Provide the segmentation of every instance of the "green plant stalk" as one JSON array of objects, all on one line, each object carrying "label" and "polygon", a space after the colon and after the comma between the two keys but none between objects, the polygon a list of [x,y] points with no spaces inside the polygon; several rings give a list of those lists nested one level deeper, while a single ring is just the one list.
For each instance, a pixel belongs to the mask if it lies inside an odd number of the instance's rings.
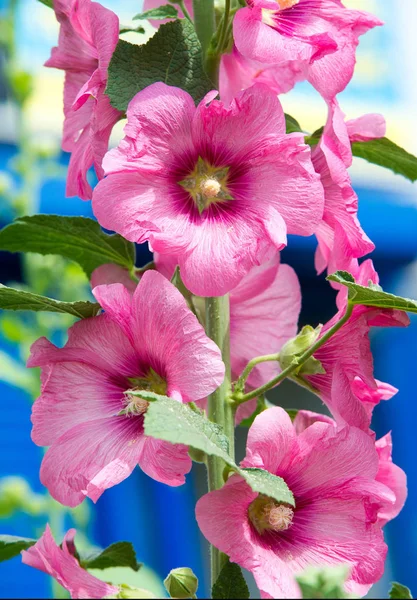
[{"label": "green plant stalk", "polygon": [[[345,313],[337,323],[332,327],[292,364],[285,369],[276,377],[262,386],[246,394],[243,394],[238,392],[232,395],[235,406],[252,399],[266,392],[274,387],[283,380],[288,377],[302,365],[324,344],[348,321],[353,311],[354,305],[350,300],[348,302]],[[262,363],[266,360],[271,360],[271,358],[265,357],[258,357],[249,362],[241,377],[246,373],[248,369],[251,370],[250,365],[257,361]],[[270,355],[274,361],[276,355]]]},{"label": "green plant stalk", "polygon": [[[232,404],[228,400],[231,379],[230,362],[230,320],[229,297],[227,296],[206,298],[206,331],[208,336],[219,346],[226,369],[225,378],[221,386],[209,396],[207,412],[210,420],[222,426],[229,442],[229,453],[234,460],[234,412]],[[207,463],[209,492],[221,488],[224,484],[223,472],[226,464],[218,457],[208,457]],[[222,567],[226,561],[226,557],[217,549],[211,546],[211,573],[212,585],[216,582]]]},{"label": "green plant stalk", "polygon": [[211,40],[215,30],[215,21],[214,0],[193,0],[194,23],[196,32],[202,46],[203,56],[206,56]]}]

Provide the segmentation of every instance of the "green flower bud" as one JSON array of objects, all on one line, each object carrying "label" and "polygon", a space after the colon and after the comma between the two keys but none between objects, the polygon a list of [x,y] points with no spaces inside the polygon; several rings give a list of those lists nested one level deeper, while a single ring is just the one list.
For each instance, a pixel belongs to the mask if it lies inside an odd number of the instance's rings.
[{"label": "green flower bud", "polygon": [[191,569],[186,567],[171,570],[164,582],[164,584],[171,598],[182,599],[193,598],[197,592],[198,584],[198,580]]},{"label": "green flower bud", "polygon": [[148,599],[157,598],[154,594],[147,590],[140,588],[135,588],[125,584],[121,584],[119,594],[114,598],[123,599]]},{"label": "green flower bud", "polygon": [[[317,340],[320,334],[322,326],[320,324],[316,329],[308,325],[303,327],[296,337],[290,340],[284,345],[279,354],[279,362],[283,370],[293,364],[298,364],[299,359]],[[321,374],[325,373],[320,361],[312,356],[297,368],[293,376],[298,380],[300,375],[306,375]]]}]

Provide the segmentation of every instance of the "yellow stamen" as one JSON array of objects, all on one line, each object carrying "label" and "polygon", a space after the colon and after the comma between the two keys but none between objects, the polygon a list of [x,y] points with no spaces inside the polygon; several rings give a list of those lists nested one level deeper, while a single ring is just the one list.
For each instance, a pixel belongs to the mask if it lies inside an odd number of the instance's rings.
[{"label": "yellow stamen", "polygon": [[287,505],[279,503],[265,495],[259,494],[257,498],[249,505],[248,514],[250,520],[256,529],[261,535],[267,530],[279,532],[287,530],[292,524],[294,513],[293,509]]},{"label": "yellow stamen", "polygon": [[276,0],[277,3],[280,9],[283,10],[290,8],[298,4],[299,0]]}]

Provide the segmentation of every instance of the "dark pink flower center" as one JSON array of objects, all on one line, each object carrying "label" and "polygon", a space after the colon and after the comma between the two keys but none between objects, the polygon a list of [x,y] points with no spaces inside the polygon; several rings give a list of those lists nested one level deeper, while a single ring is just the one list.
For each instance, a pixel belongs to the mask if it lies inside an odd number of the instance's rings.
[{"label": "dark pink flower center", "polygon": [[307,41],[307,38],[298,31],[299,28],[309,24],[310,34],[314,34],[314,22],[315,18],[320,17],[321,8],[321,0],[276,0],[278,6],[277,10],[262,8],[262,22],[277,30],[280,34],[297,39],[301,41]]},{"label": "dark pink flower center", "polygon": [[183,179],[178,182],[181,187],[188,192],[198,210],[200,215],[209,208],[212,204],[224,203],[233,199],[228,188],[229,167],[218,167],[213,165],[199,157],[193,170]]}]

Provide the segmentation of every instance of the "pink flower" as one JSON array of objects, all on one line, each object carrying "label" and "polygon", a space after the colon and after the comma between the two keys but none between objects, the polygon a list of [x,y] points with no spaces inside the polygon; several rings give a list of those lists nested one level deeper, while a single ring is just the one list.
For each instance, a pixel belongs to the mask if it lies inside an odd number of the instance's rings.
[{"label": "pink flower", "polygon": [[75,530],[71,529],[67,532],[62,543],[62,550],[54,541],[49,525],[47,525],[44,533],[34,546],[22,552],[22,562],[46,573],[55,578],[59,584],[65,588],[73,599],[100,599],[109,596],[116,596],[119,592],[119,588],[108,584],[95,577],[82,568],[71,552],[74,542]]},{"label": "pink flower", "polygon": [[119,21],[115,14],[98,3],[90,0],[54,0],[55,15],[60,23],[59,46],[52,49],[51,57],[44,65],[65,70],[64,101],[64,113],[65,117],[62,149],[71,153],[66,190],[67,197],[77,195],[83,199],[91,199],[92,190],[87,178],[88,169],[93,165],[99,178],[103,178],[102,159],[107,150],[111,130],[122,114],[110,105],[110,101],[104,93],[107,81],[107,70],[111,58],[119,39]]},{"label": "pink flower", "polygon": [[241,466],[261,468],[283,478],[294,495],[295,509],[252,491],[245,481],[236,475],[231,476],[223,488],[205,495],[197,502],[196,513],[198,524],[206,538],[235,562],[252,573],[263,598],[301,598],[294,576],[308,566],[348,564],[351,570],[347,586],[348,591],[364,594],[383,574],[386,549],[378,515],[394,505],[395,497],[392,491],[377,480],[379,458],[373,440],[369,435],[353,427],[335,428],[332,423],[316,422],[298,434],[284,409],[276,407],[266,410],[256,418],[248,433],[247,454]]},{"label": "pink flower", "polygon": [[138,93],[129,104],[124,139],[117,148],[106,155],[103,165],[108,176],[99,183],[93,194],[93,209],[101,225],[118,232],[131,241],[140,242],[149,241],[154,251],[177,257],[184,283],[192,293],[202,296],[215,296],[224,294],[234,288],[252,267],[265,261],[286,244],[286,233],[309,235],[315,231],[323,213],[323,190],[310,159],[310,150],[303,142],[303,134],[286,135],[284,114],[276,96],[264,86],[257,85],[242,93],[226,108],[221,101],[214,100],[216,92],[210,92],[196,109],[191,97],[185,91],[156,82]]},{"label": "pink flower", "polygon": [[[407,496],[407,479],[403,470],[392,462],[392,443],[391,434],[389,433],[375,442],[375,448],[377,452],[379,461],[378,471],[376,476],[376,480],[382,483],[392,491],[395,496],[395,503],[385,506],[378,514],[378,521],[382,526],[397,516],[403,507]],[[336,422],[328,416],[304,410],[299,410],[294,420],[293,424],[297,434],[299,434],[316,422],[322,422],[330,424],[336,428],[337,426]],[[375,439],[372,431],[371,439]]]},{"label": "pink flower", "polygon": [[248,7],[240,9],[235,16],[233,27],[235,45],[244,57],[264,63],[278,64],[293,61],[302,64],[305,76],[324,98],[332,99],[347,86],[352,77],[355,64],[355,52],[361,35],[383,22],[366,12],[346,9],[339,0],[248,0]]},{"label": "pink flower", "polygon": [[320,274],[327,266],[330,273],[340,269],[349,270],[352,258],[360,258],[373,251],[374,245],[361,228],[357,217],[358,205],[358,198],[351,185],[348,169],[352,163],[351,141],[374,139],[385,135],[385,121],[381,115],[368,115],[345,123],[343,114],[336,100],[329,102],[327,122],[319,142],[312,152],[312,159],[316,172],[320,174],[325,194],[325,202],[323,219],[315,233],[319,243],[316,255],[316,268]]},{"label": "pink flower", "polygon": [[[301,291],[296,273],[290,266],[280,263],[280,256],[278,252],[271,260],[259,266],[254,267],[230,293],[230,341],[232,380],[236,380],[253,357],[280,352],[282,345],[297,334],[297,325],[301,304]],[[108,283],[120,282],[133,293],[136,285],[131,279],[127,270],[115,265],[108,264],[98,267],[92,274],[92,286]],[[281,370],[278,361],[261,363],[253,369],[247,381],[248,390],[261,386],[277,375]],[[175,257],[156,254],[154,258],[157,270],[170,280],[173,275],[178,261]],[[251,415],[256,407],[256,399],[243,403],[238,409],[236,415],[237,423]],[[199,308],[204,314],[204,305],[199,298],[194,299]],[[205,402],[199,402],[200,406],[205,407]]]},{"label": "pink flower", "polygon": [[209,339],[179,292],[160,274],[150,271],[145,273],[133,296],[122,284],[101,285],[92,291],[105,312],[98,316],[80,321],[70,328],[67,345],[60,350],[43,337],[33,344],[28,366],[42,366],[42,392],[33,407],[32,418],[33,425],[32,438],[37,445],[50,446],[42,462],[40,478],[55,499],[67,506],[76,506],[87,496],[95,502],[104,491],[128,477],[137,464],[152,478],[172,486],[180,486],[192,466],[185,447],[144,436],[143,421],[148,403],[130,394],[130,390],[144,389],[167,395],[181,402],[195,401],[205,397],[220,385],[224,377],[224,367],[218,347]]},{"label": "pink flower", "polygon": [[[346,324],[320,348],[315,352],[314,357],[321,362],[326,374],[306,375],[305,379],[316,389],[336,420],[348,423],[366,431],[369,427],[374,407],[382,400],[390,399],[398,390],[387,384],[382,383],[374,379],[373,370],[373,362],[369,337],[370,327],[408,326],[409,317],[401,311],[371,307],[357,306]],[[371,260],[366,260],[352,272],[358,284],[367,286],[369,281],[378,284],[378,277]],[[322,328],[321,335],[330,329],[341,317],[345,310],[347,299],[347,291],[345,287],[338,293],[337,304],[340,311]]]}]

